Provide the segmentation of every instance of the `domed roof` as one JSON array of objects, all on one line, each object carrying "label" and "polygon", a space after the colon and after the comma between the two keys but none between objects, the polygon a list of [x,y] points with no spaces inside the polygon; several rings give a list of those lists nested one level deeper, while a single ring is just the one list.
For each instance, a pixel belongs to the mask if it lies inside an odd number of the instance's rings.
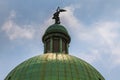
[{"label": "domed roof", "polygon": [[68,43],[69,43],[71,39],[68,33],[68,32],[64,26],[59,24],[54,24],[50,26],[49,26],[45,32],[42,38],[43,43],[47,38],[51,37],[56,36],[62,37],[61,36],[65,38],[66,40],[67,38]]},{"label": "domed roof", "polygon": [[45,35],[52,33],[53,33],[57,32],[58,34],[58,32],[68,35],[68,32],[65,27],[59,24],[54,24],[50,26],[49,26],[45,33]]},{"label": "domed roof", "polygon": [[105,80],[99,72],[93,67],[89,64],[82,60],[76,57],[70,55],[64,54],[59,54],[47,53],[49,54],[45,54],[31,58],[25,61],[19,65],[9,73],[5,80]]}]

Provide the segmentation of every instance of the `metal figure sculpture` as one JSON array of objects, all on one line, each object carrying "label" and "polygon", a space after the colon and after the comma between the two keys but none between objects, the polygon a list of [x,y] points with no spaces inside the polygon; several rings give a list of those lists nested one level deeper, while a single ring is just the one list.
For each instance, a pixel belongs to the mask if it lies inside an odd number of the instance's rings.
[{"label": "metal figure sculpture", "polygon": [[53,18],[51,19],[55,19],[55,24],[60,24],[60,20],[59,16],[60,12],[65,12],[67,10],[62,9],[61,10],[59,6],[54,14],[53,13]]}]

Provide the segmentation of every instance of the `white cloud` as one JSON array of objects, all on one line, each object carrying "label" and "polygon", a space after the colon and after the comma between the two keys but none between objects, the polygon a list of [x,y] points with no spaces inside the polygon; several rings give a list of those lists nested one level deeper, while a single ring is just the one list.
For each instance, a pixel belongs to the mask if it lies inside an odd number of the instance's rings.
[{"label": "white cloud", "polygon": [[25,25],[19,26],[19,25],[15,23],[13,19],[16,17],[16,12],[15,11],[11,11],[10,15],[7,21],[5,21],[2,27],[2,31],[4,31],[6,33],[10,40],[19,39],[17,38],[31,39],[34,37],[34,28],[33,30],[32,25]]},{"label": "white cloud", "polygon": [[77,54],[77,56],[83,58],[81,59],[88,61],[86,62],[92,63],[96,61],[96,60],[100,60],[101,54],[100,56],[100,52],[96,49],[97,50],[94,49],[92,49],[88,52],[90,53],[82,52],[79,54]]},{"label": "white cloud", "polygon": [[[86,26],[83,24],[81,22],[78,18],[75,17],[74,12],[76,8],[77,7],[71,6],[67,7],[64,8],[68,11],[63,14],[61,14],[61,17],[63,22],[68,28],[72,33],[73,37],[74,35],[76,39],[84,42],[84,44],[88,44],[88,43],[91,45],[86,46],[85,52],[81,52],[81,53],[77,55],[83,56],[81,57],[90,62],[92,62],[97,61],[101,59],[101,62],[107,66],[109,66],[105,64],[110,63],[112,63],[110,64],[115,66],[113,67],[120,65],[120,30],[119,32],[120,28],[120,24],[119,22],[111,21],[104,21],[100,20],[99,22],[91,24],[92,25]],[[87,49],[87,48],[91,48],[92,49]],[[105,56],[108,55],[109,57]],[[79,43],[78,41],[77,43]],[[88,52],[90,53],[87,53]],[[104,58],[105,57],[107,58]]]},{"label": "white cloud", "polygon": [[[101,22],[96,25],[97,26],[97,30],[98,32],[96,34],[100,35],[101,40],[99,40],[99,42],[103,42],[105,43],[101,44],[100,43],[101,47],[106,48],[103,50],[109,51],[108,55],[111,57],[108,58],[111,64],[115,66],[113,67],[120,65],[120,49],[119,51],[120,47],[120,31],[119,33],[120,27],[119,28],[120,24],[120,23],[116,22],[108,21],[103,21],[105,22]],[[95,36],[94,38],[96,38]],[[108,47],[105,47],[106,46]]]},{"label": "white cloud", "polygon": [[107,43],[112,46],[113,44],[114,46],[114,42],[116,41],[114,41],[118,36],[119,35],[117,29],[118,31],[119,27],[120,24],[116,22],[102,22],[100,23],[99,23],[96,25],[98,32],[101,36],[103,39],[104,37],[104,41],[105,39]]},{"label": "white cloud", "polygon": [[78,19],[76,18],[74,14],[74,10],[77,8],[80,8],[78,7],[74,6],[76,7],[70,6],[64,8],[68,11],[63,13],[65,14],[60,13],[62,14],[60,14],[62,23],[67,24],[65,25],[69,25],[68,26],[73,28],[73,26],[76,30],[81,27],[82,27],[82,25]]}]

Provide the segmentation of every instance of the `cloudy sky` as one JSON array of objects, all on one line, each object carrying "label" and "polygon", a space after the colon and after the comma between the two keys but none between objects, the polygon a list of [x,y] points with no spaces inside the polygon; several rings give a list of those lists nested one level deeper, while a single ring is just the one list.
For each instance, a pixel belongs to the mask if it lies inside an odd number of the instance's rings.
[{"label": "cloudy sky", "polygon": [[106,80],[116,80],[120,79],[120,75],[119,77],[120,71],[120,0],[50,0],[52,1],[44,0],[0,0],[0,80],[4,80],[4,79],[11,70],[16,66],[25,60],[30,58],[34,56],[43,54],[43,44],[41,40],[42,36],[44,32],[48,27],[50,25],[54,23],[54,20],[51,19],[52,15],[55,11],[58,6],[67,10],[67,12],[63,13],[60,14],[62,25],[64,25],[67,29],[72,39],[70,45],[69,50],[70,54],[78,57],[86,61],[91,64],[104,76]]}]

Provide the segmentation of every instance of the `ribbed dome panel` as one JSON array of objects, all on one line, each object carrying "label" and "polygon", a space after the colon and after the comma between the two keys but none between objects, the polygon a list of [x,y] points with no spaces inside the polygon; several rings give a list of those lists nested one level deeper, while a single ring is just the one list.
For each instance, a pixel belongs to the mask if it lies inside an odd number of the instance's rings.
[{"label": "ribbed dome panel", "polygon": [[47,53],[49,54],[45,54],[31,58],[25,61],[19,65],[9,73],[5,80],[105,80],[99,72],[93,67],[89,64],[82,60],[76,57],[70,55],[64,54],[59,54]]}]

